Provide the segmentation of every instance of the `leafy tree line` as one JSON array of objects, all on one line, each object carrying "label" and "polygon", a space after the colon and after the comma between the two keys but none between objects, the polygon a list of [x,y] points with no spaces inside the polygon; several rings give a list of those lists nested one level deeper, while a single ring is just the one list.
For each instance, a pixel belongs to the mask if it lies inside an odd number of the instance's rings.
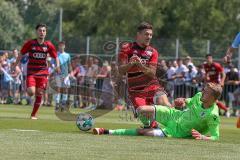
[{"label": "leafy tree line", "polygon": [[[188,39],[189,43],[182,44],[182,48],[188,48],[183,45],[198,44],[200,40],[211,40],[214,50],[220,51],[218,45],[225,48],[233,38],[235,34],[239,31],[240,25],[240,1],[238,0],[160,0],[71,0],[19,0],[0,0],[0,48],[3,49],[10,47],[20,46],[24,40],[34,36],[34,28],[37,23],[41,22],[48,23],[49,29],[48,38],[56,42],[58,37],[59,17],[59,10],[63,7],[63,38],[68,41],[77,44],[72,47],[77,47],[80,42],[80,37],[92,36],[93,37],[102,37],[103,40],[109,37],[129,37],[134,38],[136,31],[136,26],[142,21],[147,21],[153,24],[154,28],[154,39],[174,39],[178,38],[183,41]],[[192,50],[196,49],[192,46]],[[172,43],[170,46],[174,46]],[[188,52],[186,50],[182,52]]]}]

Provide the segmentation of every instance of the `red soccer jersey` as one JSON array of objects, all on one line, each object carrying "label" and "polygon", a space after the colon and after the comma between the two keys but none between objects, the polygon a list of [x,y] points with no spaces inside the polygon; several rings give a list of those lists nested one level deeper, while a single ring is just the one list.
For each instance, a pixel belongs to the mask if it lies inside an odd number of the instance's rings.
[{"label": "red soccer jersey", "polygon": [[[151,65],[155,67],[157,66],[158,57],[158,53],[157,50],[150,46],[148,46],[145,48],[140,47],[136,42],[132,43],[127,43],[123,45],[119,54],[119,63],[122,64],[120,65],[129,63],[130,58],[134,55],[137,55],[140,59],[141,57],[142,63],[146,66],[147,66]],[[129,69],[127,74],[128,78],[128,89],[131,93],[131,91],[136,92],[145,92],[144,89],[149,86],[152,85],[157,85],[160,87],[158,82],[157,77],[155,77],[153,78],[146,75],[139,69],[140,68],[136,66]]]},{"label": "red soccer jersey", "polygon": [[204,64],[204,68],[207,76],[208,74],[209,78],[208,82],[219,83],[220,83],[221,79],[221,73],[224,71],[222,66],[218,63],[214,62],[210,65],[206,63]]},{"label": "red soccer jersey", "polygon": [[55,59],[57,57],[57,53],[55,48],[53,44],[49,41],[45,41],[43,44],[39,44],[37,40],[38,39],[34,39],[26,42],[23,46],[21,50],[21,54],[23,55],[27,53],[28,53],[29,59],[27,67],[27,75],[46,76],[49,74],[48,69],[47,63],[46,58],[47,60],[47,54],[49,53],[50,56]]}]

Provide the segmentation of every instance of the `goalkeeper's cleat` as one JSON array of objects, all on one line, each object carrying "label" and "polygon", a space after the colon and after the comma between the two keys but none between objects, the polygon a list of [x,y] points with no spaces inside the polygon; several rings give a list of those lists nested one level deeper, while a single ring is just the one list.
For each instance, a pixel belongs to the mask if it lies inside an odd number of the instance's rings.
[{"label": "goalkeeper's cleat", "polygon": [[237,128],[240,128],[240,117],[238,117],[237,124]]},{"label": "goalkeeper's cleat", "polygon": [[101,135],[104,134],[105,129],[103,128],[94,128],[93,130],[93,134],[97,135]]}]

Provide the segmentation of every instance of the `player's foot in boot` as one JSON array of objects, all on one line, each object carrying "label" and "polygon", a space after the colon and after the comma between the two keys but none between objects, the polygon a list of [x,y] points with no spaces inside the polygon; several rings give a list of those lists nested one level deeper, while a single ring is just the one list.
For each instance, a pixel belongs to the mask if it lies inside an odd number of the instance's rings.
[{"label": "player's foot in boot", "polygon": [[103,128],[94,128],[93,130],[93,134],[97,135],[101,135],[104,134],[105,129]]},{"label": "player's foot in boot", "polygon": [[39,119],[35,116],[31,116],[30,119],[35,120]]}]

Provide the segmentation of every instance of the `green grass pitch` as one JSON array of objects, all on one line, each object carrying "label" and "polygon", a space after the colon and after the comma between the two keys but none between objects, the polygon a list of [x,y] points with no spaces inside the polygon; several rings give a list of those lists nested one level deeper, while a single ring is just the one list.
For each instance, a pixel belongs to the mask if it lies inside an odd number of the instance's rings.
[{"label": "green grass pitch", "polygon": [[[163,160],[168,159],[178,159],[182,160],[189,159],[210,159],[208,160],[222,159],[227,160],[240,159],[240,129],[235,128],[236,118],[229,118],[221,117],[221,137],[219,141],[212,142],[198,141],[190,139],[182,139],[166,138],[162,139],[157,137],[129,136],[114,136],[104,135],[100,136],[94,135],[90,132],[81,132],[76,126],[74,121],[60,121],[55,115],[52,107],[41,107],[39,113],[39,120],[30,120],[29,117],[31,110],[31,106],[0,105],[0,159],[5,160],[14,159],[23,160],[33,160],[37,159],[42,160],[58,160],[62,159],[77,160],[93,159],[100,160],[104,160],[108,159],[115,160],[128,160],[132,159],[137,160],[148,160],[159,159]],[[141,124],[136,121],[129,121],[119,118],[120,113],[117,111],[113,111],[103,116],[95,119],[95,127],[118,128],[135,128]]]}]

